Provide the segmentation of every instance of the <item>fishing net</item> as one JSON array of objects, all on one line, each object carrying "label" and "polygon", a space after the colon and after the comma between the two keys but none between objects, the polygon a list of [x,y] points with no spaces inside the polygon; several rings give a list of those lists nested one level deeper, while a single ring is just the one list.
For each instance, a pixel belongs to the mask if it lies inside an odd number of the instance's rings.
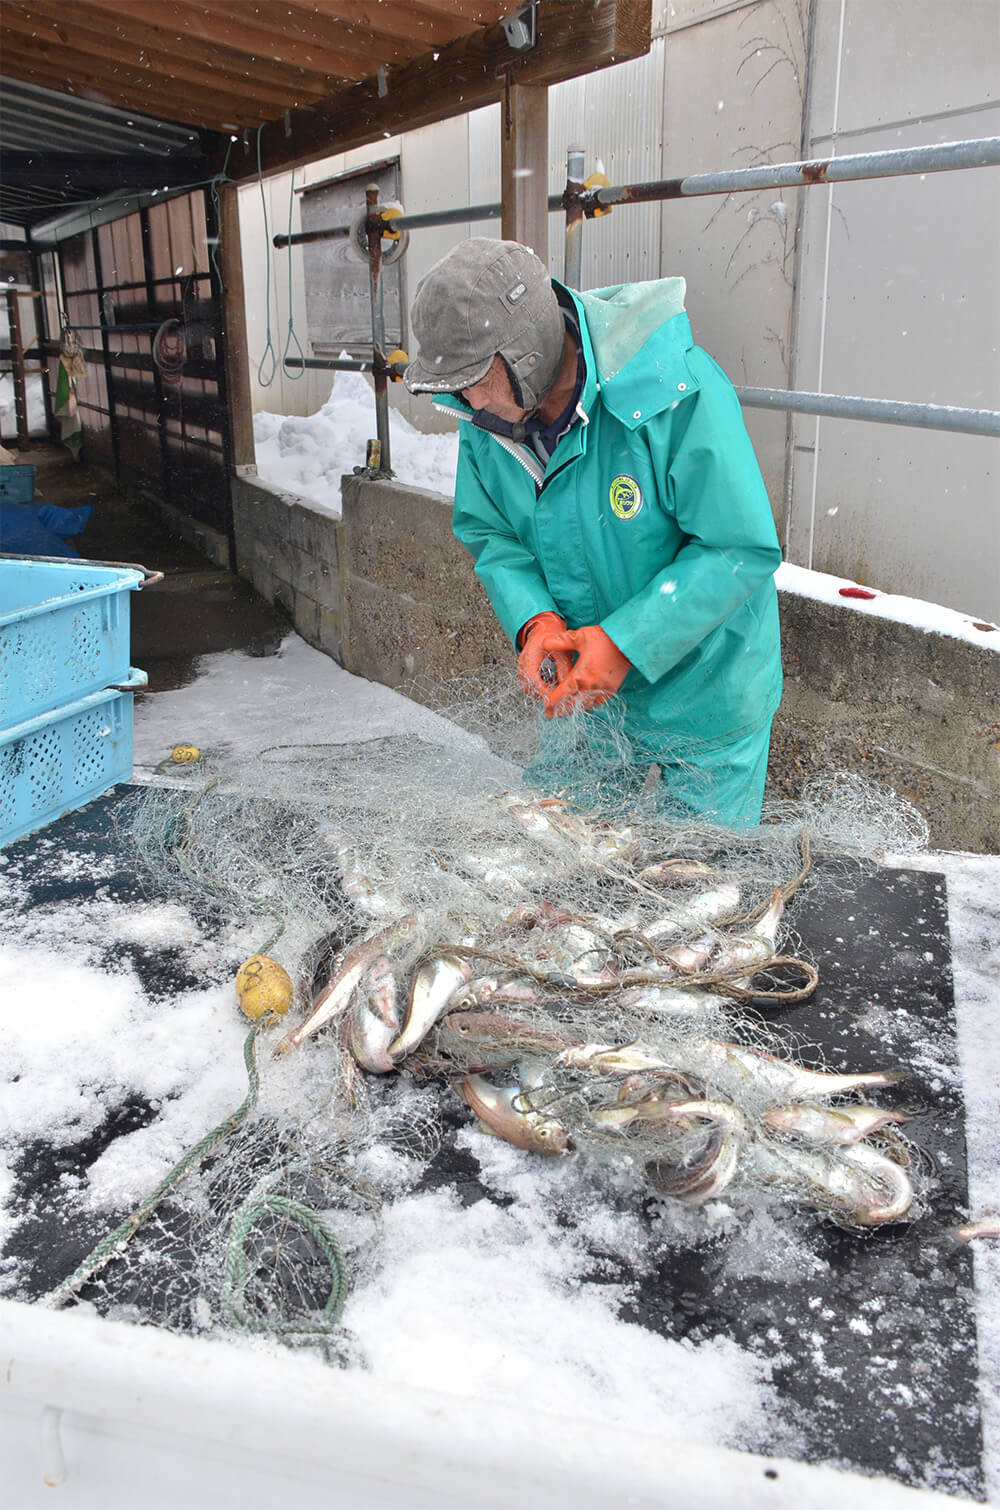
[{"label": "fishing net", "polygon": [[[150,1261],[132,1263],[107,1293],[173,1324],[203,1328],[222,1323],[322,1348],[332,1360],[351,1355],[340,1320],[347,1272],[378,1266],[380,1207],[425,1171],[439,1145],[442,1108],[464,1103],[485,1127],[532,1154],[563,1155],[652,1199],[697,1206],[725,1192],[763,1189],[856,1227],[910,1218],[919,1206],[919,1160],[883,1092],[888,1074],[832,1077],[761,1009],[806,998],[817,974],[794,930],[794,898],[801,888],[837,887],[838,868],[925,846],[924,820],[896,794],[842,773],[811,781],[799,801],[772,804],[759,827],[727,830],[673,804],[658,766],[612,715],[572,717],[541,730],[514,678],[494,671],[414,692],[435,714],[420,731],[346,745],[280,745],[243,760],[217,752],[170,780],[141,788],[120,810],[116,838],[153,896],[177,899],[220,931],[281,962],[295,988],[289,1017],[261,1019],[247,1038],[248,1101],[180,1162],[145,1208],[56,1292],[60,1302],[85,1292],[141,1224],[146,1255],[182,1248],[198,1272],[182,1298],[164,1285],[149,1302]],[[696,771],[696,751],[677,749]]]}]

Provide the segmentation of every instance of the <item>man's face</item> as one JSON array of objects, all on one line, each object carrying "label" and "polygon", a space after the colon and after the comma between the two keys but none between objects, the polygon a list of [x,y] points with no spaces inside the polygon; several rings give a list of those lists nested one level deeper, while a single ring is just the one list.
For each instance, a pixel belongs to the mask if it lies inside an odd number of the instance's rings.
[{"label": "man's face", "polygon": [[531,411],[516,404],[507,372],[501,357],[497,354],[485,376],[476,384],[461,391],[463,397],[476,411],[484,409],[501,419],[514,423],[525,419]]}]

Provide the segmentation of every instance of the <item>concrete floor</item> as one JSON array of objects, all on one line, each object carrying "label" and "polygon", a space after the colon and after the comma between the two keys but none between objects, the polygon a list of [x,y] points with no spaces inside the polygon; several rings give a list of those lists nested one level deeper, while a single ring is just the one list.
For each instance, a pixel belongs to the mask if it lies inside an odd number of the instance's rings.
[{"label": "concrete floor", "polygon": [[148,673],[150,692],[170,690],[192,681],[198,656],[234,648],[256,655],[272,655],[292,625],[236,574],[223,571],[169,529],[152,505],[124,495],[106,470],[85,462],[75,463],[65,447],[39,443],[17,458],[36,467],[35,501],[67,507],[92,504],[95,510],[88,526],[72,542],[81,557],[94,561],[131,562],[164,574],[164,581],[131,595],[132,663]]}]

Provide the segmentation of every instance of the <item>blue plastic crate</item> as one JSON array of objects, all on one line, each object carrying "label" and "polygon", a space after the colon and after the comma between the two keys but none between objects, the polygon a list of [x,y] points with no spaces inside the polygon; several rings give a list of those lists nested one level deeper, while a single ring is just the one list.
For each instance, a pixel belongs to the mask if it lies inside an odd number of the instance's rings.
[{"label": "blue plastic crate", "polygon": [[[131,778],[133,762],[133,697],[131,691],[109,689],[88,695],[59,710],[42,714],[0,733],[0,847],[26,835],[103,794],[113,785]],[[145,673],[136,672],[133,686],[145,685]]]},{"label": "blue plastic crate", "polygon": [[91,693],[130,680],[130,592],[142,585],[146,575],[142,568],[74,560],[64,562],[0,557],[0,732],[32,716],[56,709]]},{"label": "blue plastic crate", "polygon": [[33,465],[13,464],[0,466],[0,503],[27,503],[33,500],[35,487],[36,469]]}]

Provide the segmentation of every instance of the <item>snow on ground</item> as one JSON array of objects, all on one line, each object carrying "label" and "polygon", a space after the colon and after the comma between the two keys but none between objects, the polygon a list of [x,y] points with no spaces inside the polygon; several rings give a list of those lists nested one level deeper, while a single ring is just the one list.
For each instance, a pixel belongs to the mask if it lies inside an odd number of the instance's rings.
[{"label": "snow on ground", "polygon": [[[350,1323],[376,1379],[451,1392],[466,1385],[526,1411],[556,1409],[594,1422],[615,1421],[690,1441],[752,1443],[773,1409],[766,1364],[728,1341],[693,1347],[660,1338],[618,1318],[618,1286],[579,1285],[588,1254],[603,1248],[639,1270],[649,1257],[639,1230],[581,1187],[573,1224],[561,1220],[556,1184],[572,1178],[561,1164],[535,1163],[469,1127],[462,1139],[491,1187],[513,1200],[464,1206],[453,1191],[401,1189],[384,1222],[385,1264],[352,1293]],[[0,1016],[0,1238],[16,1224],[7,1162],[22,1138],[39,1133],[56,1143],[78,1141],[131,1091],[161,1109],[152,1124],[112,1143],[80,1189],[68,1175],[67,1199],[96,1214],[119,1210],[151,1189],[188,1145],[241,1100],[245,1085],[240,1048],[246,1027],[233,1008],[231,960],[246,952],[247,939],[208,940],[193,917],[178,904],[119,905],[99,887],[94,901],[38,911],[6,945],[0,964],[4,1001],[30,1000],[32,1010]],[[195,681],[181,689],[136,699],[135,770],[143,778],[180,742],[244,757],[279,744],[341,743],[410,731],[445,740],[455,733],[440,719],[391,690],[352,676],[292,633],[272,658],[229,653],[202,658]],[[958,1024],[968,1110],[970,1197],[974,1213],[1000,1212],[1000,1171],[994,1152],[1000,1078],[996,1026],[1000,987],[1000,858],[936,854],[914,861],[947,874]],[[361,464],[375,422],[371,389],[359,374],[337,374],[327,404],[311,417],[255,416],[260,478],[337,516],[341,476]],[[1000,1499],[1000,1243],[975,1248],[989,1488]],[[785,566],[778,581],[787,589],[983,643],[992,640],[967,617],[882,593],[872,600],[843,599],[839,580]],[[730,1260],[750,1274],[805,1273],[815,1258],[793,1219],[783,1223],[778,1243],[772,1215],[764,1209],[741,1222]],[[110,975],[100,962],[109,939],[173,948],[202,985],[163,1004],[149,999],[130,966]],[[392,463],[399,480],[451,494],[458,436],[424,436],[392,412]],[[17,898],[0,852],[0,906]],[[49,858],[59,855],[58,827],[43,840]],[[676,1240],[683,1242],[687,1213],[679,1214]]]},{"label": "snow on ground", "polygon": [[[607,1251],[639,1270],[649,1256],[641,1230],[582,1187],[573,1192],[574,1222],[560,1219],[559,1185],[575,1178],[560,1162],[530,1161],[470,1127],[461,1137],[492,1188],[513,1200],[464,1206],[452,1190],[401,1189],[384,1216],[385,1264],[352,1293],[349,1323],[377,1380],[454,1392],[457,1381],[524,1411],[552,1409],[706,1443],[753,1444],[774,1412],[766,1362],[725,1340],[694,1346],[660,1338],[618,1318],[618,1285],[579,1285],[589,1252]],[[130,1089],[161,1108],[152,1124],[111,1144],[80,1189],[67,1175],[67,1200],[105,1215],[145,1195],[192,1141],[240,1101],[245,1084],[240,1051],[245,1026],[233,1007],[231,966],[248,940],[229,938],[230,960],[178,904],[120,905],[100,889],[93,901],[37,910],[6,944],[0,969],[4,1001],[31,1001],[31,1012],[9,1011],[0,1018],[0,1058],[4,1082],[0,1153],[9,1157],[27,1133],[70,1144],[96,1126]],[[190,686],[137,701],[136,765],[151,768],[180,740],[247,756],[276,743],[336,742],[413,729],[442,736],[444,723],[398,694],[355,677],[290,634],[275,657],[207,655]],[[930,854],[922,863],[947,873],[962,1061],[965,1069],[973,1211],[1000,1211],[1000,1181],[995,1154],[998,1071],[996,1016],[1000,970],[1000,858]],[[1000,1497],[1000,1416],[994,1384],[1000,1373],[1000,1249],[984,1243],[975,1250],[991,1493]],[[110,976],[96,965],[110,938],[174,947],[202,984],[164,1003],[149,999],[129,966]],[[773,1277],[777,1248],[773,1214],[763,1210],[742,1220],[732,1262]],[[800,1274],[814,1258],[792,1218],[782,1222],[780,1264]],[[17,898],[0,854],[0,906]],[[48,857],[59,864],[59,831],[54,826],[44,838]],[[690,1213],[679,1213],[673,1241],[682,1242]],[[9,1194],[0,1157],[0,1208]],[[6,1205],[8,1230],[19,1214]]]}]

